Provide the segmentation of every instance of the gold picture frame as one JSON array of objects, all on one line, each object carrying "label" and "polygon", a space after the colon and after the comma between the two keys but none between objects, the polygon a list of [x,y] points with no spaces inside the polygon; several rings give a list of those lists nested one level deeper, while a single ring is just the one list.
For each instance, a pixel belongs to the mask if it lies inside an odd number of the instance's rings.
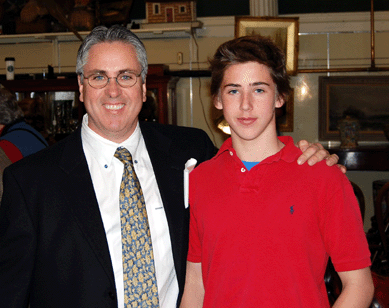
[{"label": "gold picture frame", "polygon": [[235,16],[235,37],[238,37],[250,35],[260,35],[269,37],[284,51],[286,59],[286,67],[289,75],[297,75],[299,42],[298,38],[299,26],[299,18],[289,17],[284,18],[276,17],[249,17]]}]

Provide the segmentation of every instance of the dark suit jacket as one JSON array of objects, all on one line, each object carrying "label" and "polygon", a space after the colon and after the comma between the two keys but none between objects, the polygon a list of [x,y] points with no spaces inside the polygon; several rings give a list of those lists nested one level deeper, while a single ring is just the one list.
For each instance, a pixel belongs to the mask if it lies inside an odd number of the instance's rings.
[{"label": "dark suit jacket", "polygon": [[[32,307],[57,307],[76,308],[117,307],[116,291],[109,251],[104,229],[82,145],[80,128],[75,133],[62,141],[38,153],[25,158],[7,168],[4,173],[4,193],[0,211],[0,307],[27,307],[29,301]],[[165,209],[170,232],[175,267],[179,283],[181,296],[183,290],[188,242],[188,210],[184,208],[183,185],[183,171],[185,162],[190,158],[196,158],[200,162],[210,158],[214,152],[213,144],[203,131],[196,129],[147,123],[141,123],[141,128],[153,167]]]}]

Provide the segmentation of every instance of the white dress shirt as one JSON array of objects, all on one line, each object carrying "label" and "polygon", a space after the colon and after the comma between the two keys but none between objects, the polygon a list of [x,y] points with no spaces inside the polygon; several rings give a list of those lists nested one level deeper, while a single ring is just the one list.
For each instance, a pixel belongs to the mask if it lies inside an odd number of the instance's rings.
[{"label": "white dress shirt", "polygon": [[158,186],[153,169],[138,122],[138,124],[133,134],[124,142],[117,144],[102,137],[88,127],[88,114],[83,116],[81,137],[84,151],[88,165],[106,234],[114,273],[119,308],[124,307],[123,269],[119,199],[120,188],[124,167],[123,163],[114,157],[116,149],[121,146],[127,148],[133,157],[134,167],[143,191],[149,223],[153,249],[160,306],[162,308],[175,308],[179,290],[172,253],[171,243],[167,221]]}]

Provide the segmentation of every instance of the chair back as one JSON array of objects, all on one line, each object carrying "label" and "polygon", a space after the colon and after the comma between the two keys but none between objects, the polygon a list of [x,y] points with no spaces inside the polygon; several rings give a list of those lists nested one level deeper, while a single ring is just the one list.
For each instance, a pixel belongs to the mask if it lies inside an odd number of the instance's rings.
[{"label": "chair back", "polygon": [[374,212],[376,219],[377,226],[380,239],[380,244],[382,248],[382,253],[381,260],[385,260],[386,263],[389,259],[389,201],[389,182],[388,182],[380,188],[377,194],[374,204]]},{"label": "chair back", "polygon": [[358,201],[360,210],[361,212],[362,220],[364,223],[365,209],[365,198],[363,193],[361,189],[355,182],[351,181],[350,182],[353,188],[354,192],[355,195]]}]

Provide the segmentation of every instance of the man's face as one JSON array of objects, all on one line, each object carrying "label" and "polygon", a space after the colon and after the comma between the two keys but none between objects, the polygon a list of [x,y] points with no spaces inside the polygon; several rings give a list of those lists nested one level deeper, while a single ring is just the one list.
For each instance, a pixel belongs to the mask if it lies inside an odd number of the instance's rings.
[{"label": "man's face", "polygon": [[[90,86],[87,79],[83,79],[79,75],[78,79],[79,83],[80,99],[84,103],[88,116],[88,126],[99,135],[111,141],[119,143],[125,140],[132,134],[136,127],[138,120],[138,115],[141,109],[143,103],[146,99],[146,84],[142,84],[141,77],[138,77],[135,85],[128,88],[124,88],[119,85],[114,78],[110,79],[108,84],[104,88],[96,89]],[[88,77],[93,74],[98,73],[103,73],[110,77],[115,77],[120,73],[126,71],[131,71],[137,74],[141,73],[141,66],[136,55],[135,49],[132,45],[121,42],[115,42],[111,43],[105,42],[92,46],[89,53],[87,62],[84,67],[84,77]]]},{"label": "man's face", "polygon": [[270,74],[269,68],[265,65],[254,62],[247,62],[240,64],[234,64],[226,69],[220,89],[220,93],[215,102],[216,108],[223,110],[223,114],[231,129],[231,135],[234,141],[246,141],[259,140],[259,138],[266,138],[266,136],[275,135],[276,130],[275,125],[275,108],[283,106],[283,100],[277,95],[276,86]]}]

